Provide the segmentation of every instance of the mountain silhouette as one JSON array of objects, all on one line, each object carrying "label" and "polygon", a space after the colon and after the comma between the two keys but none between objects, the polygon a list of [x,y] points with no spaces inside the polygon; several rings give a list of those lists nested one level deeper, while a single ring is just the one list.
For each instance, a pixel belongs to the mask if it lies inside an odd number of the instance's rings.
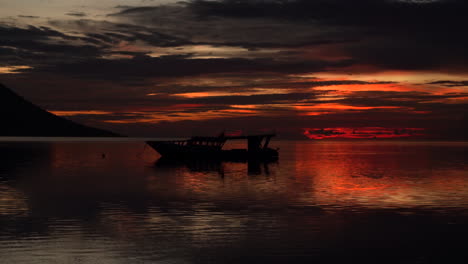
[{"label": "mountain silhouette", "polygon": [[0,136],[37,136],[50,137],[54,136],[65,137],[93,137],[120,136],[108,131],[85,126],[55,115],[44,110],[21,97],[0,83]]}]

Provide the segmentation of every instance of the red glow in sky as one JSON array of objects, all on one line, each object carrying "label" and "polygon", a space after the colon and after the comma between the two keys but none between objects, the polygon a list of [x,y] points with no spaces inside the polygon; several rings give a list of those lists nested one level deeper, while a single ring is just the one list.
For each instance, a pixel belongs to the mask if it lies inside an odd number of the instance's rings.
[{"label": "red glow in sky", "polygon": [[[468,112],[468,80],[466,27],[460,21],[466,20],[466,1],[332,1],[324,8],[322,1],[227,1],[178,1],[174,0],[144,1],[122,0],[118,7],[110,1],[98,1],[85,5],[77,5],[80,0],[58,1],[45,5],[36,1],[11,1],[2,1],[0,12],[0,34],[4,40],[0,45],[0,81],[28,100],[51,112],[81,123],[127,135],[164,136],[171,137],[178,133],[212,134],[225,128],[246,130],[271,129],[289,137],[302,138],[305,129],[309,138],[391,138],[418,137],[422,130],[408,128],[424,128],[424,133],[447,138],[465,138]],[[70,10],[79,11],[78,16],[70,15]],[[450,29],[450,39],[446,29]]]},{"label": "red glow in sky", "polygon": [[413,138],[420,137],[424,135],[424,129],[420,128],[393,128],[371,127],[365,127],[361,128],[330,128],[314,129],[304,128],[304,134],[307,138],[314,139],[378,139],[405,138]]}]

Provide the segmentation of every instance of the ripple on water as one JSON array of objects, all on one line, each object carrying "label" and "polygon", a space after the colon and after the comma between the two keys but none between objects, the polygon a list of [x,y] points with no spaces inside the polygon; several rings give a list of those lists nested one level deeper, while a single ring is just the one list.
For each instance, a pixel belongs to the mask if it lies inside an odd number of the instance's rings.
[{"label": "ripple on water", "polygon": [[[56,142],[36,148],[30,155],[20,155],[16,164],[13,156],[9,165],[0,164],[0,171],[9,175],[9,181],[0,181],[0,263],[260,263],[311,262],[340,263],[356,259],[363,263],[395,263],[423,258],[438,260],[437,256],[455,255],[468,230],[468,160],[463,147],[455,144],[429,143],[381,143],[377,141],[364,143],[342,142],[277,142],[282,152],[279,162],[271,164],[251,164],[230,162],[211,164],[179,164],[174,167],[154,166],[148,162],[158,158],[152,151],[140,156],[143,144],[131,142],[81,143]],[[95,153],[107,153],[105,160]]]}]

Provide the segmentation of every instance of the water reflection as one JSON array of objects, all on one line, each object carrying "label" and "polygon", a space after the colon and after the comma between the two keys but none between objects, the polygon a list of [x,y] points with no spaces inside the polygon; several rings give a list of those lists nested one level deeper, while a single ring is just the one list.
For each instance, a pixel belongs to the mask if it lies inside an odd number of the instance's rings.
[{"label": "water reflection", "polygon": [[248,175],[270,175],[269,168],[270,164],[277,164],[277,160],[273,161],[264,161],[252,159],[243,161],[231,161],[231,162],[220,160],[214,159],[181,159],[183,160],[168,159],[162,157],[155,162],[155,169],[165,169],[172,170],[180,168],[186,168],[192,172],[217,172],[221,177],[225,177],[225,166],[232,166],[232,164],[247,164],[247,171]]},{"label": "water reflection", "polygon": [[264,263],[305,262],[340,263],[351,260],[359,263],[446,262],[450,256],[464,256],[459,251],[468,231],[468,184],[466,143],[459,143],[311,142],[278,142],[282,158],[275,163],[209,162],[166,162],[150,151],[142,152],[144,144],[126,143],[62,143],[19,144],[2,145],[3,161],[0,166],[0,254],[4,263],[58,263],[151,263],[158,262],[181,263]]},{"label": "water reflection", "polygon": [[468,204],[468,195],[466,191],[467,177],[467,159],[466,146],[450,143],[443,144],[435,143],[424,144],[418,143],[382,143],[378,144],[364,143],[337,142],[326,144],[319,144],[312,146],[296,145],[295,155],[299,155],[295,164],[297,177],[313,186],[311,190],[305,191],[300,199],[306,203],[316,203],[323,206],[328,205],[343,207],[362,206],[376,208],[410,208],[427,206],[437,208],[457,207],[465,208]]},{"label": "water reflection", "polygon": [[421,207],[442,208],[468,208],[468,194],[465,189],[468,183],[467,172],[468,161],[465,143],[373,143],[337,142],[327,143],[279,142],[282,152],[281,161],[270,163],[250,162],[232,162],[193,160],[177,161],[161,159],[153,152],[141,153],[142,144],[128,143],[63,143],[2,145],[3,161],[0,166],[0,186],[3,190],[1,201],[8,201],[22,193],[31,200],[36,201],[51,199],[107,201],[136,201],[144,204],[148,202],[194,201],[216,203],[229,202],[244,206],[252,203],[276,207],[305,206],[327,208],[348,208],[355,207],[378,208],[417,208]]}]

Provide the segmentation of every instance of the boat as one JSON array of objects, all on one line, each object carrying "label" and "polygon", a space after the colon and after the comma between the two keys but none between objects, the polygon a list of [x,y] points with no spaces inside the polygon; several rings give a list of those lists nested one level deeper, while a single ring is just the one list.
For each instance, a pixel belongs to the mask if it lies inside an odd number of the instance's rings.
[{"label": "boat", "polygon": [[[278,158],[278,150],[270,148],[269,145],[271,138],[275,136],[275,134],[262,134],[243,136],[225,136],[223,132],[221,135],[214,137],[203,137],[195,136],[185,140],[155,141],[147,141],[146,143],[155,150],[163,157],[173,159],[208,159],[231,160],[273,160]],[[226,150],[222,148],[228,140],[247,140],[247,149],[230,149]]]}]

